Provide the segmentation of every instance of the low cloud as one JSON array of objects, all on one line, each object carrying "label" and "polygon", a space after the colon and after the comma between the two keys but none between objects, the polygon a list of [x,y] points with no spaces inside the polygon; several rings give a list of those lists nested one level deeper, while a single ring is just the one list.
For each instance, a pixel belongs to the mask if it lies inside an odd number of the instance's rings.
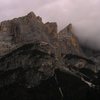
[{"label": "low cloud", "polygon": [[76,32],[75,33],[78,37],[81,43],[85,44],[97,49],[100,49],[100,10],[100,0],[0,0],[0,21],[15,18],[13,17],[17,17],[25,15],[29,12],[32,11],[36,13],[36,15],[38,15],[42,17],[44,22],[50,21],[54,21],[58,23],[59,30],[65,27],[67,24],[72,23],[74,28]]}]

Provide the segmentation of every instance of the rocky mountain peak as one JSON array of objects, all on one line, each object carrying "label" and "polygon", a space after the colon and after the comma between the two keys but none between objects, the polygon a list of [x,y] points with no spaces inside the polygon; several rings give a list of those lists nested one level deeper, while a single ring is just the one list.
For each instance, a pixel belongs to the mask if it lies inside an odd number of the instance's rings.
[{"label": "rocky mountain peak", "polygon": [[0,27],[0,76],[0,87],[15,83],[22,85],[24,84],[25,87],[34,87],[38,86],[41,82],[41,80],[47,80],[47,79],[55,76],[55,70],[57,69],[62,71],[63,70],[67,73],[69,72],[70,74],[74,73],[76,76],[79,75],[80,79],[82,74],[78,73],[77,75],[77,71],[90,65],[93,66],[94,62],[85,57],[83,52],[82,51],[80,46],[78,40],[73,31],[72,24],[70,24],[58,33],[57,30],[57,24],[54,22],[48,22],[44,24],[41,17],[37,16],[32,12],[31,11],[28,15],[10,20],[1,22]]},{"label": "rocky mountain peak", "polygon": [[59,40],[61,41],[62,49],[63,47],[62,51],[65,51],[65,54],[69,54],[70,53],[71,54],[83,56],[84,55],[79,44],[79,42],[77,38],[74,33],[73,29],[72,24],[68,24],[70,25],[67,25],[64,29],[59,32]]},{"label": "rocky mountain peak", "polygon": [[[37,41],[44,42],[48,43],[50,45],[54,48],[59,45],[59,47],[61,54],[65,54],[63,55],[70,54],[80,55],[82,56],[84,55],[79,45],[78,40],[75,35],[73,31],[72,23],[67,26],[62,30],[58,33],[57,30],[57,23],[55,22],[48,22],[44,24],[42,21],[42,18],[40,16],[36,16],[33,12],[31,12],[25,16],[17,18],[15,18],[11,20],[1,22],[0,27],[0,37],[3,44],[1,42],[1,53],[4,53],[2,52],[4,49],[5,53],[7,51],[8,53],[8,49],[11,50],[12,50],[12,47],[16,48],[16,45],[29,43],[33,43]],[[8,46],[8,47],[6,46],[7,44]],[[59,40],[59,44],[58,42]]]},{"label": "rocky mountain peak", "polygon": [[74,33],[72,24],[68,24],[66,27],[59,32],[59,37],[62,38],[63,37],[67,37],[67,38],[71,36],[72,35],[76,35]]},{"label": "rocky mountain peak", "polygon": [[73,30],[72,24],[70,24],[66,27],[68,32],[73,33],[72,28]]},{"label": "rocky mountain peak", "polygon": [[[37,20],[41,22],[42,24],[42,18],[40,16],[36,16],[34,12],[31,12],[29,13],[25,16],[24,17],[31,20],[32,21],[33,20]],[[23,18],[23,17],[22,16],[22,18]]]},{"label": "rocky mountain peak", "polygon": [[33,13],[35,12],[31,12],[27,14],[27,17],[32,18],[36,17],[37,16]]},{"label": "rocky mountain peak", "polygon": [[18,46],[22,44],[22,45],[26,43],[38,41],[46,42],[50,44],[52,43],[49,43],[55,39],[52,38],[57,38],[57,24],[54,22],[48,22],[44,24],[42,21],[42,18],[40,16],[36,16],[33,12],[31,12],[25,16],[17,18],[14,18],[14,19],[1,22],[0,27],[0,36],[1,42],[4,42],[2,43],[4,44],[0,43],[1,45],[1,49],[2,47],[1,52],[2,54],[7,51],[8,53],[8,50],[12,50],[12,47],[16,48],[16,44]]}]

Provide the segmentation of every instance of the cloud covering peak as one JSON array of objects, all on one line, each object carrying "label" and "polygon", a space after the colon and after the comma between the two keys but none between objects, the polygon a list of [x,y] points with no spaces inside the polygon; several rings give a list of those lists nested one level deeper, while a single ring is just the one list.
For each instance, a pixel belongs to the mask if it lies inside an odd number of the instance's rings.
[{"label": "cloud covering peak", "polygon": [[74,27],[76,30],[76,35],[78,36],[82,43],[87,43],[85,44],[90,45],[93,47],[97,47],[95,48],[100,49],[100,14],[100,0],[0,0],[0,21],[15,18],[13,17],[17,17],[25,15],[31,11],[35,12],[36,14],[42,17],[44,22],[49,21],[55,21],[58,23],[59,29],[59,30],[66,26],[67,24],[72,23]]}]

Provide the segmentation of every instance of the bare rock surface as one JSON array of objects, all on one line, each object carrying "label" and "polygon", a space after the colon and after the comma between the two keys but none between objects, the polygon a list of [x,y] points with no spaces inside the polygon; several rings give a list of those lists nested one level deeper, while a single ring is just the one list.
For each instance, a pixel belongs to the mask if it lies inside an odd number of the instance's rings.
[{"label": "bare rock surface", "polygon": [[[83,52],[78,40],[73,31],[72,24],[70,24],[64,28],[64,29],[59,32],[57,30],[57,26],[56,22],[51,22],[43,23],[41,17],[37,16],[32,12],[31,11],[28,15],[10,20],[4,21],[0,23],[0,86],[1,88],[16,84],[17,85],[26,88],[34,88],[41,86],[42,82],[43,81],[47,82],[50,78],[50,82],[52,83],[52,81],[56,81],[58,90],[62,98],[63,98],[64,93],[63,95],[62,90],[66,92],[64,89],[65,85],[65,83],[62,87],[63,89],[60,88],[58,83],[62,81],[57,79],[56,72],[54,71],[59,70],[60,70],[61,76],[63,76],[62,73],[64,74],[73,75],[68,77],[75,77],[75,79],[71,78],[74,80],[85,86],[84,84],[86,84],[91,87],[96,87],[96,83],[92,80],[96,74],[94,70],[96,65],[94,60],[88,58]],[[90,65],[94,68],[90,68],[90,72],[94,75],[92,78],[87,78],[81,70],[86,68],[86,71]],[[45,96],[44,95],[45,99],[42,100],[47,100]],[[65,79],[66,81],[66,76]],[[42,96],[45,94],[41,95]]]}]

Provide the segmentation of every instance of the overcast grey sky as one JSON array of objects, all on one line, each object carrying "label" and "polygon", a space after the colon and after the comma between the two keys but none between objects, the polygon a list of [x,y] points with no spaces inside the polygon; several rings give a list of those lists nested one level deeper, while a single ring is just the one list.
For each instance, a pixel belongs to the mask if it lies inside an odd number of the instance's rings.
[{"label": "overcast grey sky", "polygon": [[36,13],[34,14],[41,16],[44,22],[49,21],[55,21],[58,23],[59,29],[59,30],[64,27],[69,23],[72,23],[76,31],[77,31],[76,34],[79,38],[82,41],[80,42],[85,42],[85,43],[93,46],[94,47],[98,47],[96,48],[100,49],[100,0],[0,0],[0,21],[1,21],[14,18],[15,17],[17,17],[25,15],[29,12],[32,11]]}]

